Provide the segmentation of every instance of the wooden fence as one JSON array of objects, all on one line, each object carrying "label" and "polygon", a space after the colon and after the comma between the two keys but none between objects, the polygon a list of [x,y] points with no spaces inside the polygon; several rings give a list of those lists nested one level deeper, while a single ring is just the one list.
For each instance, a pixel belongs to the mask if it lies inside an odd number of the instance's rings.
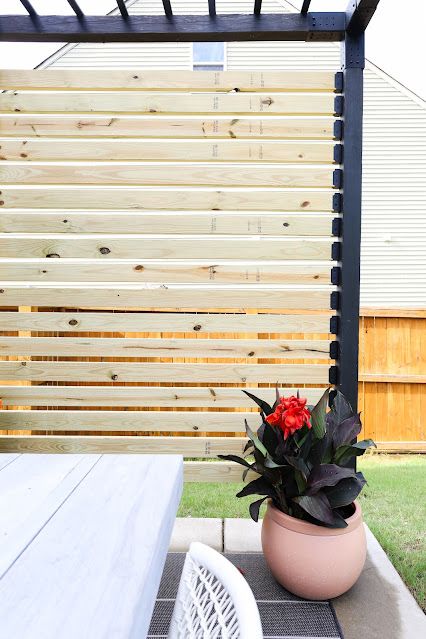
[{"label": "wooden fence", "polygon": [[[134,73],[38,71],[34,72],[0,72],[1,199],[0,204],[1,353],[0,377],[4,382],[1,450],[182,452],[187,457],[211,458],[222,452],[240,453],[245,442],[241,429],[245,416],[255,426],[257,418],[241,388],[255,388],[260,395],[271,397],[276,382],[291,392],[298,386],[314,402],[330,379],[330,294],[337,288],[330,284],[333,208],[334,133],[334,73]],[[387,421],[374,422],[372,394],[380,398],[383,381],[366,379],[362,384],[361,406],[365,406],[365,430],[380,442],[407,440]],[[226,480],[240,475],[232,465],[189,462],[185,468],[189,480]],[[362,345],[369,339],[370,321],[376,326],[379,319],[363,318]],[[373,358],[361,375],[379,374]],[[412,442],[425,438],[414,426],[409,433]]]},{"label": "wooden fence", "polygon": [[[48,71],[0,72],[1,198],[0,276],[2,287],[0,378],[9,383],[2,392],[5,409],[1,415],[3,430],[49,434],[30,437],[2,436],[2,449],[49,450],[130,450],[184,453],[188,457],[214,457],[220,452],[241,452],[245,441],[241,434],[245,416],[255,424],[258,420],[241,387],[308,385],[309,399],[317,399],[330,379],[330,294],[337,289],[331,285],[333,198],[335,86],[333,73],[132,72]],[[188,470],[196,477],[230,477],[231,467],[197,463]]]}]

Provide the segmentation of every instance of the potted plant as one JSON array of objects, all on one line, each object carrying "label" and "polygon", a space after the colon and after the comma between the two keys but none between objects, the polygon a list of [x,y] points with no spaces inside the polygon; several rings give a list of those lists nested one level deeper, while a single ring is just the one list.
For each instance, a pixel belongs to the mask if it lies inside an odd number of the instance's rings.
[{"label": "potted plant", "polygon": [[255,434],[246,422],[246,431],[249,438],[242,457],[234,455],[220,455],[222,459],[234,461],[244,466],[243,480],[251,470],[259,475],[244,487],[236,496],[261,495],[250,506],[250,515],[254,521],[258,521],[260,505],[268,499],[267,508],[262,527],[262,547],[267,562],[275,578],[287,589],[297,595],[308,599],[323,600],[338,596],[346,591],[356,582],[364,565],[366,554],[366,543],[360,504],[355,501],[366,482],[362,473],[355,470],[354,459],[376,444],[370,439],[354,443],[362,427],[360,417],[340,392],[333,392],[334,397],[330,403],[328,388],[315,406],[307,406],[307,400],[298,396],[281,397],[277,388],[275,401],[272,406],[248,392],[244,391],[261,409],[262,424]]}]

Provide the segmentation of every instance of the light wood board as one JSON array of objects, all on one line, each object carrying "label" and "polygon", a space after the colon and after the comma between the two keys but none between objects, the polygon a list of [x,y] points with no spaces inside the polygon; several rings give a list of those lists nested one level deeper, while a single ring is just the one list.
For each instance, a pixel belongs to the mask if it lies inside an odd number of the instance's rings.
[{"label": "light wood board", "polygon": [[326,314],[294,314],[260,313],[253,314],[233,313],[224,314],[211,312],[204,313],[132,312],[17,312],[1,311],[0,316],[0,331],[36,331],[85,332],[89,331],[137,333],[144,332],[189,332],[197,335],[210,332],[233,333],[237,332],[254,333],[329,333],[330,312]]},{"label": "light wood board", "polygon": [[0,361],[0,379],[9,380],[91,382],[169,382],[176,383],[176,381],[194,383],[194,378],[199,383],[277,383],[281,386],[289,384],[328,384],[329,374],[329,366],[320,364],[225,364],[175,363],[139,362],[135,363],[123,362],[82,362],[68,361],[64,362],[40,361]]}]

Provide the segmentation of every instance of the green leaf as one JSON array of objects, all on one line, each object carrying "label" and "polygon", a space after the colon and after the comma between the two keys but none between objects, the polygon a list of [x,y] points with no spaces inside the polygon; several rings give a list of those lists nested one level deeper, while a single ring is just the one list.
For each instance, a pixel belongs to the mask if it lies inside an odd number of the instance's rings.
[{"label": "green leaf", "polygon": [[266,448],[262,443],[258,437],[250,428],[246,419],[245,422],[246,432],[249,438],[253,443],[255,447],[258,450],[266,457],[268,456],[268,452]]},{"label": "green leaf", "polygon": [[311,417],[312,429],[316,438],[318,439],[322,439],[326,432],[326,410],[328,401],[329,393],[329,389],[326,389],[323,395],[311,412]]},{"label": "green leaf", "polygon": [[325,486],[334,486],[341,480],[347,477],[355,477],[354,470],[338,466],[334,464],[324,464],[314,467],[308,479],[309,495],[315,494]]},{"label": "green leaf", "polygon": [[336,451],[334,456],[334,460],[336,463],[344,465],[351,459],[355,457],[363,455],[368,448],[373,447],[377,447],[374,441],[370,439],[366,439],[368,440],[363,440],[352,445],[348,445],[340,446]]},{"label": "green leaf", "polygon": [[268,497],[266,496],[254,502],[249,506],[249,510],[251,518],[256,522],[258,522],[259,517],[259,513],[260,507],[262,504]]},{"label": "green leaf", "polygon": [[306,512],[319,522],[327,526],[335,528],[343,528],[347,527],[346,520],[337,513],[333,511],[327,498],[323,493],[319,493],[311,496],[306,495],[294,498],[294,501]]},{"label": "green leaf", "polygon": [[300,471],[296,470],[294,475],[298,490],[301,495],[306,489],[307,485],[307,483],[305,479]]}]

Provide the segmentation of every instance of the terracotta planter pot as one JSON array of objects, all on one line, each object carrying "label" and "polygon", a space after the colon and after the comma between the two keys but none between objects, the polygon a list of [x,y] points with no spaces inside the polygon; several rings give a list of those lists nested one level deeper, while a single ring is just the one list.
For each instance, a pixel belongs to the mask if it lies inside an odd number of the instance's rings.
[{"label": "terracotta planter pot", "polygon": [[300,597],[313,600],[325,600],[339,596],[351,588],[359,577],[366,559],[366,540],[360,505],[355,501],[355,513],[347,519],[348,526],[343,529],[333,529],[320,526],[291,517],[278,510],[269,501],[262,528],[262,545],[265,558],[276,580],[288,590]]}]

